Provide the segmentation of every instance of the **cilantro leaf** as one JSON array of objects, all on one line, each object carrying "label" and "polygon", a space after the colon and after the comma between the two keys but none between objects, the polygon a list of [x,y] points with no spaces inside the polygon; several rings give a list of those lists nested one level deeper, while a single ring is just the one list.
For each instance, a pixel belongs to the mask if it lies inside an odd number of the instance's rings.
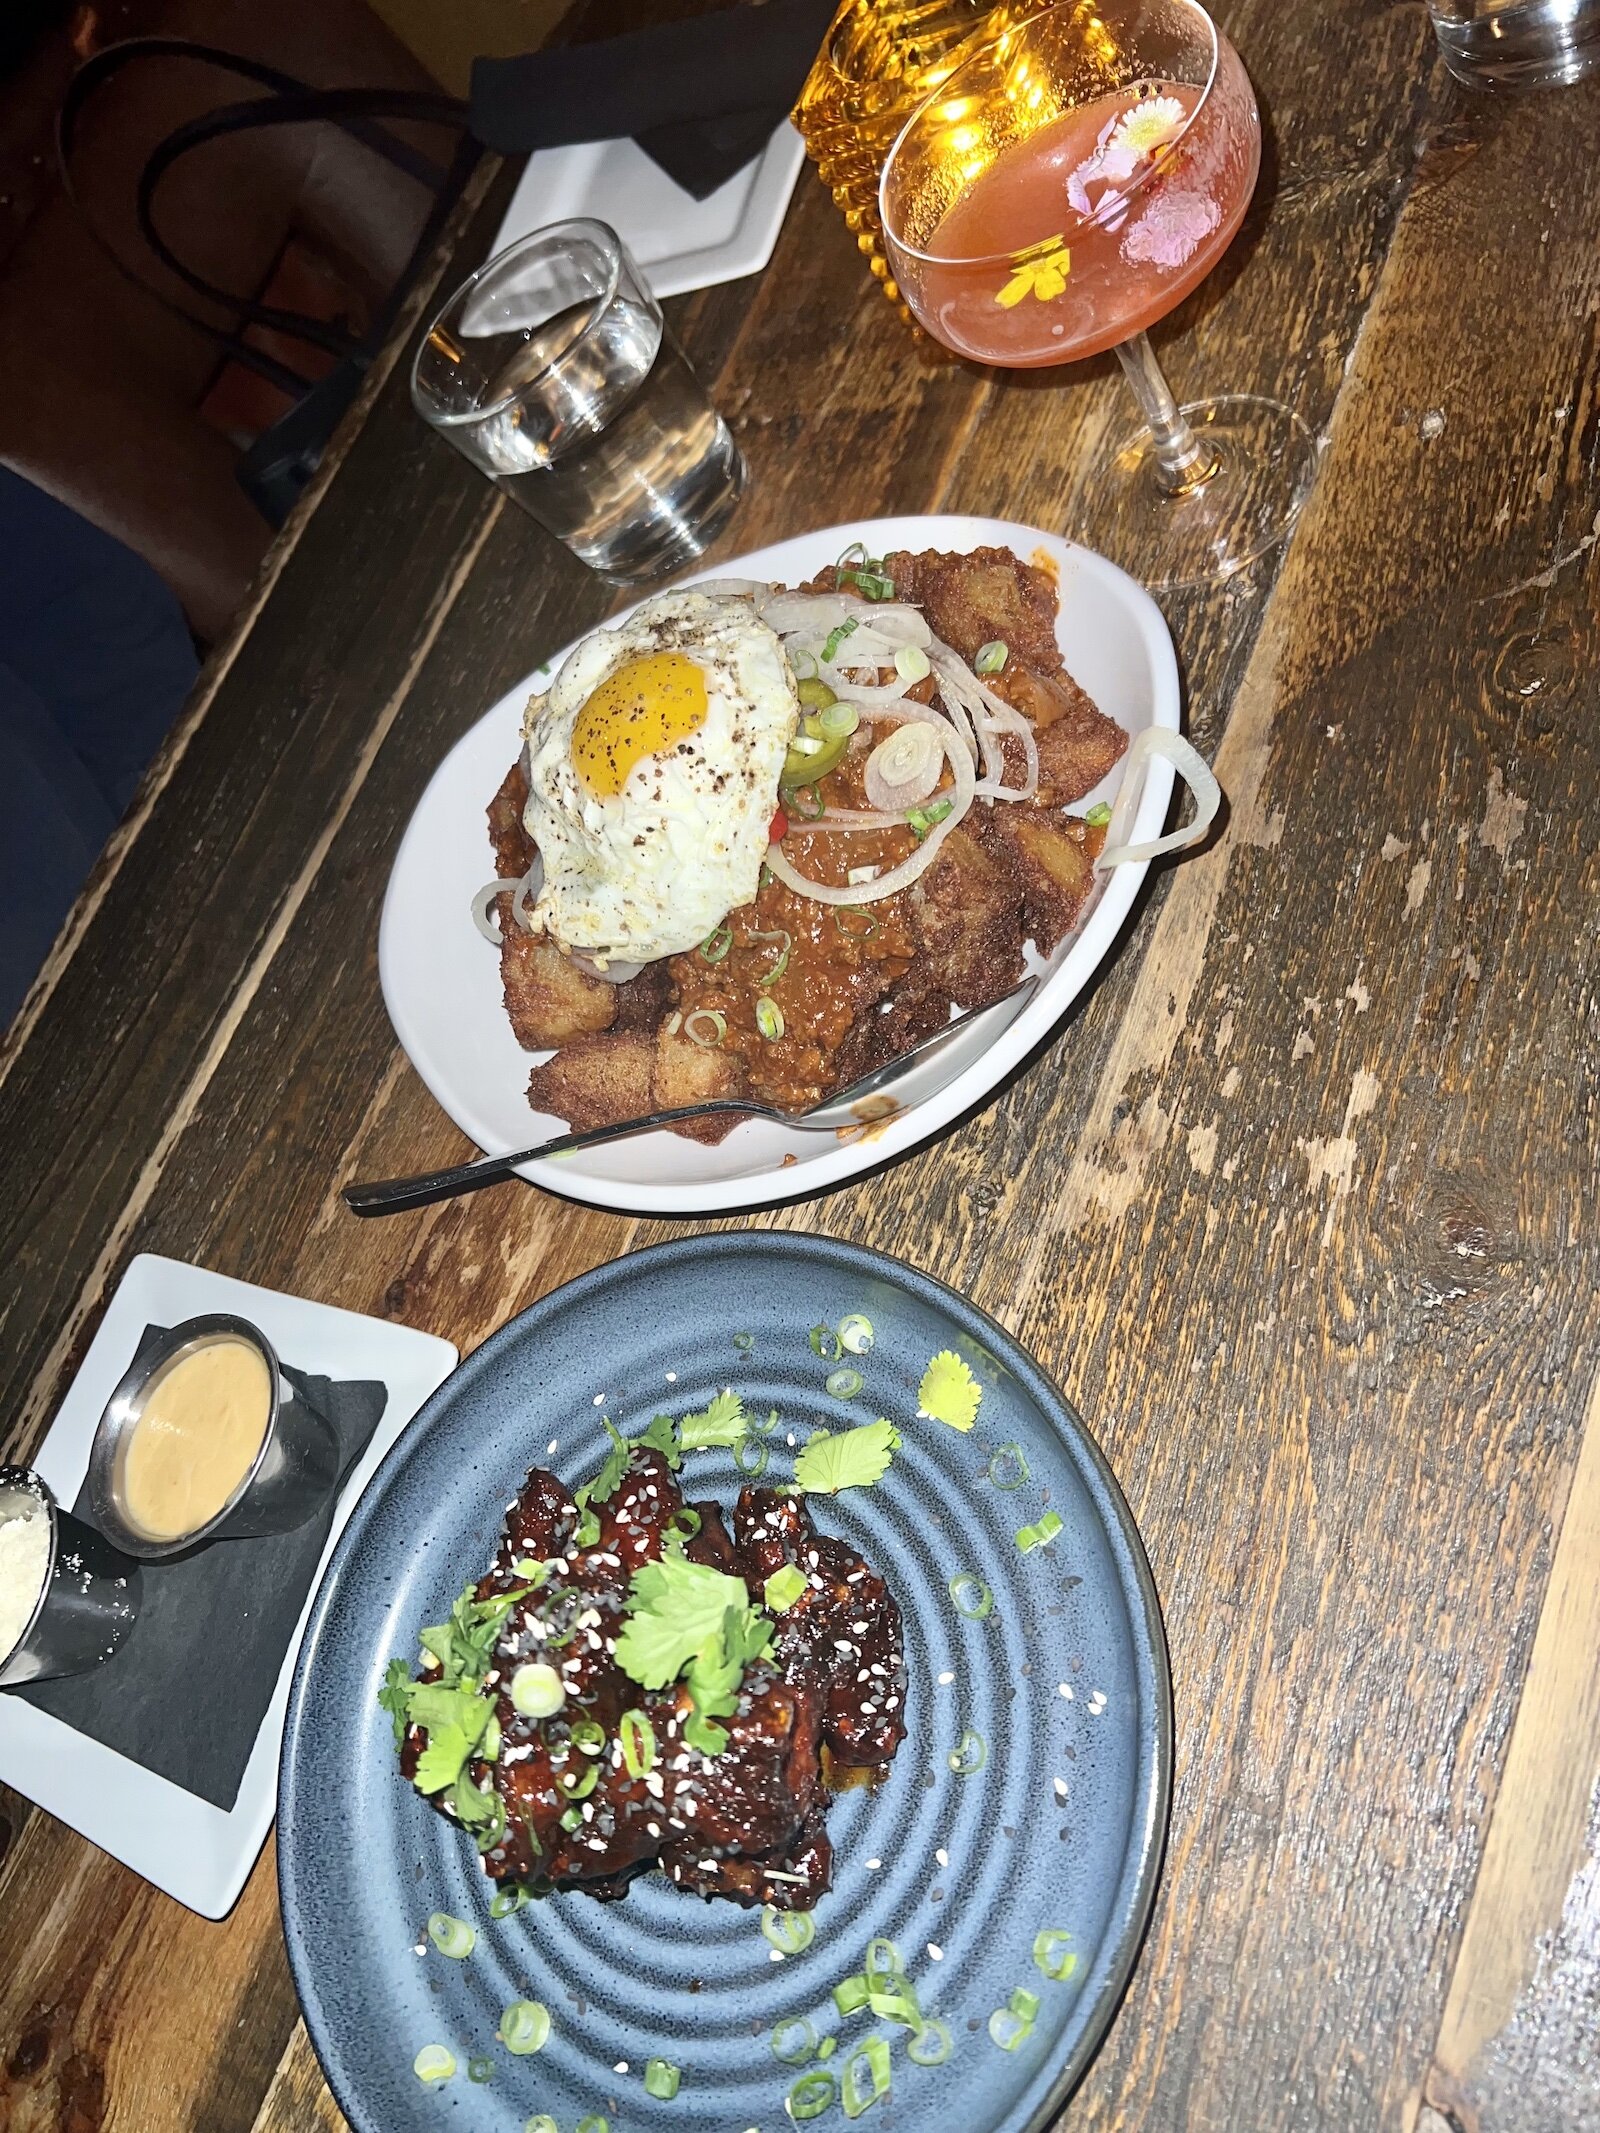
[{"label": "cilantro leaf", "polygon": [[874,1485],[887,1470],[893,1453],[902,1442],[894,1424],[883,1418],[836,1434],[813,1436],[799,1454],[795,1467],[795,1480],[802,1489],[816,1493],[836,1493],[845,1487]]},{"label": "cilantro leaf", "polygon": [[621,1483],[629,1462],[631,1446],[609,1418],[602,1418],[604,1427],[612,1440],[612,1449],[594,1478],[576,1491],[574,1500],[582,1510],[593,1503],[608,1501]]},{"label": "cilantro leaf", "polygon": [[655,1449],[665,1458],[675,1472],[682,1463],[677,1426],[671,1416],[657,1415],[643,1433],[632,1441],[636,1447]]},{"label": "cilantro leaf", "polygon": [[720,1753],[727,1746],[728,1730],[715,1721],[734,1715],[738,1708],[740,1688],[746,1667],[767,1652],[772,1638],[772,1624],[748,1606],[727,1608],[720,1637],[712,1640],[691,1662],[684,1680],[694,1708],[683,1729],[687,1744],[710,1757]]},{"label": "cilantro leaf", "polygon": [[443,1726],[430,1732],[427,1746],[420,1756],[413,1780],[417,1790],[425,1794],[437,1793],[454,1784],[462,1773],[470,1753],[467,1737],[459,1727]]},{"label": "cilantro leaf", "polygon": [[454,1728],[461,1732],[469,1747],[475,1749],[483,1737],[493,1712],[493,1700],[464,1686],[450,1687],[425,1681],[411,1686],[407,1700],[411,1722],[427,1729],[431,1739],[436,1730]]},{"label": "cilantro leaf", "polygon": [[412,1686],[411,1677],[403,1659],[395,1658],[390,1661],[386,1669],[383,1686],[378,1693],[378,1703],[391,1714],[397,1750],[403,1747],[408,1719],[408,1697]]},{"label": "cilantro leaf", "polygon": [[936,1354],[930,1361],[919,1388],[919,1416],[942,1422],[964,1433],[973,1428],[983,1392],[969,1366],[958,1354],[947,1350]]},{"label": "cilantro leaf", "polygon": [[666,1687],[721,1630],[730,1609],[748,1609],[748,1592],[742,1580],[690,1561],[679,1553],[669,1553],[637,1570],[631,1580],[628,1618],[615,1646],[615,1658],[626,1674],[646,1689]]},{"label": "cilantro leaf", "polygon": [[735,1448],[744,1441],[749,1429],[741,1397],[729,1388],[714,1396],[705,1410],[683,1416],[679,1425],[679,1438],[683,1452],[719,1447]]}]

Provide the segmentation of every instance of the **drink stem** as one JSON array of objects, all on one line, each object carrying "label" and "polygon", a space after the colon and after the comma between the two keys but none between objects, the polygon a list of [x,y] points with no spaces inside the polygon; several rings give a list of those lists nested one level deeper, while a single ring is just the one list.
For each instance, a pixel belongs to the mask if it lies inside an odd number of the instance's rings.
[{"label": "drink stem", "polygon": [[1152,437],[1154,478],[1164,494],[1175,499],[1190,494],[1205,485],[1220,470],[1220,457],[1199,442],[1168,387],[1146,333],[1140,332],[1114,349]]}]

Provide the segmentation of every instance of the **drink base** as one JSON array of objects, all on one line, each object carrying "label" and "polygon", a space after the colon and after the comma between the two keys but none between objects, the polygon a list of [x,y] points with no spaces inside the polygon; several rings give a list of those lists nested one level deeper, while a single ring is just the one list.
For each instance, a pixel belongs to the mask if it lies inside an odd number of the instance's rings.
[{"label": "drink base", "polygon": [[1442,57],[1452,75],[1466,86],[1483,90],[1514,91],[1575,83],[1600,66],[1600,0],[1513,0],[1513,4],[1469,14],[1440,4],[1431,10]]}]

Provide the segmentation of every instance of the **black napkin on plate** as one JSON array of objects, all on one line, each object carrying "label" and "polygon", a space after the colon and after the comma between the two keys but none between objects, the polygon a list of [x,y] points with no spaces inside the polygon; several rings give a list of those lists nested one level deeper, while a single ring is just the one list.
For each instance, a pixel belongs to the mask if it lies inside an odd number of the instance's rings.
[{"label": "black napkin on plate", "polygon": [[476,138],[498,152],[515,153],[631,135],[671,178],[696,199],[705,198],[759,152],[794,104],[837,6],[837,0],[767,0],[644,29],[601,42],[559,47],[511,58],[474,60],[471,82],[471,129]]},{"label": "black napkin on plate", "polygon": [[[141,1609],[127,1643],[113,1658],[87,1674],[46,1681],[13,1691],[77,1730],[227,1812],[231,1810],[327,1540],[339,1487],[368,1444],[387,1404],[388,1390],[380,1381],[339,1381],[303,1374],[284,1364],[285,1374],[337,1431],[342,1453],[339,1485],[311,1520],[291,1532],[259,1538],[222,1540],[143,1567]],[[94,1524],[86,1486],[71,1509],[84,1522]],[[167,1329],[151,1326],[141,1340],[140,1353]]]}]

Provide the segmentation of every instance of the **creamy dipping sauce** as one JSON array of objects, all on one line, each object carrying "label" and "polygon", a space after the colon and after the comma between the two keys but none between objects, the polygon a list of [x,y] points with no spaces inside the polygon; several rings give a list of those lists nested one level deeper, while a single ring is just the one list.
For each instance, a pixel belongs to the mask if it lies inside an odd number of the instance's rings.
[{"label": "creamy dipping sauce", "polygon": [[271,1379],[265,1358],[252,1344],[231,1337],[215,1340],[183,1357],[155,1382],[127,1439],[121,1463],[120,1490],[123,1511],[131,1526],[149,1540],[172,1541],[203,1527],[220,1512],[249,1472],[263,1441],[271,1411]]},{"label": "creamy dipping sauce", "polygon": [[51,1521],[45,1504],[28,1489],[0,1490],[0,1662],[12,1652],[29,1624],[49,1569]]}]

